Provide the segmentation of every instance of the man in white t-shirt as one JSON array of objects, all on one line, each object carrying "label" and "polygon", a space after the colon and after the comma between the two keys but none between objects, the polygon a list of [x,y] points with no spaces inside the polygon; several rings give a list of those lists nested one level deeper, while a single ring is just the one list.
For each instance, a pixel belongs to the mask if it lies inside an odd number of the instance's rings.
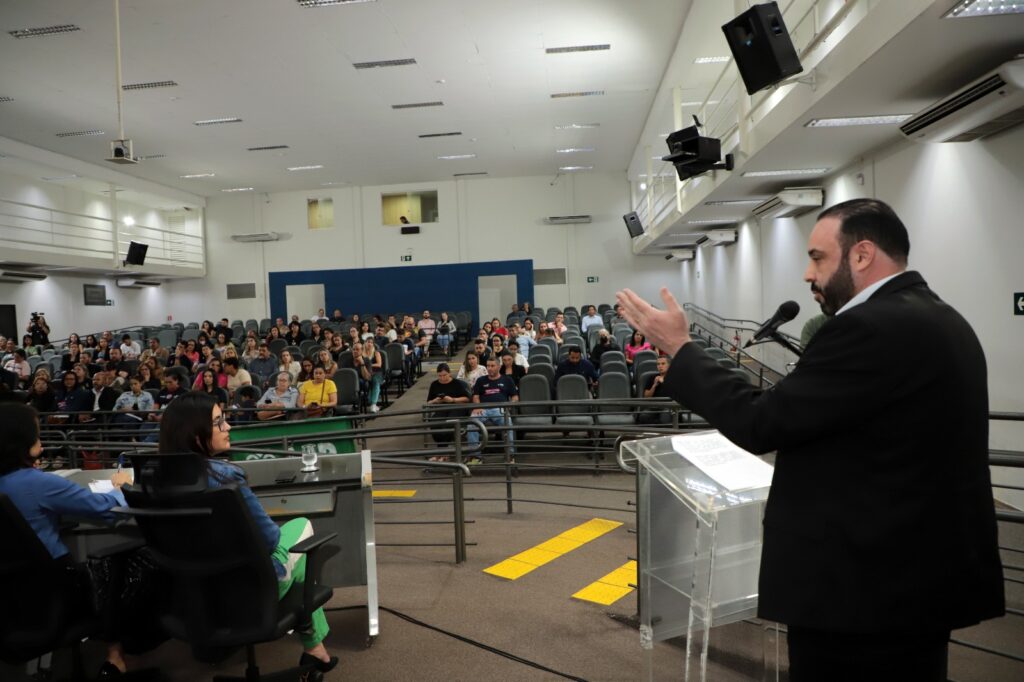
[{"label": "man in white t-shirt", "polygon": [[121,354],[125,360],[131,360],[138,359],[141,352],[141,348],[139,343],[133,340],[129,334],[124,334],[122,337],[122,342],[120,346]]}]

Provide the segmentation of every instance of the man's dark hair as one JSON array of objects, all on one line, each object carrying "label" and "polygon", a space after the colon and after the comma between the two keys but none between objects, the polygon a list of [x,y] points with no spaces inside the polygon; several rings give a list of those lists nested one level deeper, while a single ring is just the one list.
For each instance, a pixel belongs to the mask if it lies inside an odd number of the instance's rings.
[{"label": "man's dark hair", "polygon": [[226,366],[230,366],[239,369],[239,362],[237,357],[226,357],[222,359],[222,365]]},{"label": "man's dark hair", "polygon": [[4,475],[13,471],[33,466],[33,461],[29,453],[39,437],[38,413],[33,406],[11,402],[2,402],[0,406],[0,423],[4,424],[4,437],[0,442],[0,475]]},{"label": "man's dark hair", "polygon": [[450,368],[448,364],[446,363],[441,363],[437,366],[436,371],[437,373],[444,372],[449,372],[450,374]]},{"label": "man's dark hair", "polygon": [[865,240],[870,241],[896,262],[905,266],[909,255],[910,245],[907,229],[891,207],[880,200],[867,198],[858,198],[839,203],[821,212],[816,219],[835,218],[840,221],[840,234],[839,239],[844,257],[856,242]]},{"label": "man's dark hair", "polygon": [[130,334],[123,334],[121,338],[122,338],[122,341],[131,341],[132,338]]},{"label": "man's dark hair", "polygon": [[570,354],[574,353],[578,353],[582,354],[582,351],[580,347],[576,345],[573,345],[568,347],[567,352]]}]

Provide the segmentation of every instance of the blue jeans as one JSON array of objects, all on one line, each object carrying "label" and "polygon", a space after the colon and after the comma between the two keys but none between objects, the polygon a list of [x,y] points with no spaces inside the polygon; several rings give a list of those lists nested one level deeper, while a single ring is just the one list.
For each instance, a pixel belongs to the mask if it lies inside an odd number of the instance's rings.
[{"label": "blue jeans", "polygon": [[435,337],[438,344],[443,351],[447,352],[448,347],[451,342],[451,336],[447,334],[439,334]]},{"label": "blue jeans", "polygon": [[375,405],[379,399],[380,391],[383,381],[383,374],[378,372],[372,373],[371,380],[361,380],[361,384],[368,389],[368,405]]},{"label": "blue jeans", "polygon": [[[503,408],[483,408],[483,414],[474,418],[480,420],[484,425],[491,426],[502,426],[511,427],[511,422]],[[468,430],[467,437],[468,443],[472,446],[477,445],[480,441],[480,434],[476,426],[471,424]],[[509,451],[514,457],[515,453],[514,441],[515,441],[514,431],[510,428],[503,432],[503,436],[509,444]]]}]

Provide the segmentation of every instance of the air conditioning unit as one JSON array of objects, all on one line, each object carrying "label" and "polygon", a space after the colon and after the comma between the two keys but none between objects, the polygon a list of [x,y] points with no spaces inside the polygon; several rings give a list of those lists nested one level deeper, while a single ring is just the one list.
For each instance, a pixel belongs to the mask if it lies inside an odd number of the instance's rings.
[{"label": "air conditioning unit", "polygon": [[910,118],[900,125],[901,132],[910,139],[921,142],[968,142],[988,136],[1018,124],[1024,122],[1024,58],[1019,58],[1006,63]]},{"label": "air conditioning unit", "polygon": [[245,243],[278,241],[280,239],[280,235],[275,232],[265,232],[263,233],[249,233],[230,235],[233,241]]},{"label": "air conditioning unit", "polygon": [[676,261],[689,261],[694,259],[696,253],[695,249],[690,248],[688,249],[675,249],[670,252],[670,257]]},{"label": "air conditioning unit", "polygon": [[592,221],[592,215],[567,215],[565,216],[551,216],[544,218],[544,223],[552,225],[574,224],[591,223]]},{"label": "air conditioning unit", "polygon": [[23,271],[4,270],[0,272],[0,281],[11,283],[21,283],[26,282],[41,281],[47,278],[46,274],[37,272]]},{"label": "air conditioning unit", "polygon": [[697,246],[723,246],[735,243],[737,239],[737,231],[734,229],[709,230],[705,235],[699,238],[696,243]]},{"label": "air conditioning unit", "polygon": [[823,206],[824,200],[824,190],[820,187],[801,187],[797,188],[786,188],[771,198],[756,206],[752,212],[754,216],[760,219],[771,219],[793,217],[798,216]]},{"label": "air conditioning unit", "polygon": [[138,289],[149,287],[159,287],[163,283],[156,281],[151,281],[127,278],[120,278],[116,280],[116,284],[119,288]]}]

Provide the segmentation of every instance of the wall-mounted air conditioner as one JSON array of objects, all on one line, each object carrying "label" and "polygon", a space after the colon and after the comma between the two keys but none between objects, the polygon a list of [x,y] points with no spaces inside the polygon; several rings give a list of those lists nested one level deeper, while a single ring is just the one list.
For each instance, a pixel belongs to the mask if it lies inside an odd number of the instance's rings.
[{"label": "wall-mounted air conditioner", "polygon": [[17,283],[40,281],[47,279],[47,275],[43,273],[26,271],[4,270],[0,272],[0,282]]},{"label": "wall-mounted air conditioner", "polygon": [[695,259],[696,250],[691,248],[686,249],[675,249],[671,251],[670,256],[674,261],[689,261]]},{"label": "wall-mounted air conditioner", "polygon": [[592,222],[592,215],[567,215],[565,216],[551,216],[544,218],[544,223],[552,225],[577,224],[588,223]]},{"label": "wall-mounted air conditioner", "polygon": [[245,243],[277,241],[280,239],[280,235],[275,232],[264,232],[262,233],[249,233],[230,235],[233,241]]},{"label": "wall-mounted air conditioner", "polygon": [[921,142],[968,142],[988,136],[1024,122],[1024,58],[1018,58],[1004,64],[915,115],[900,125],[901,132],[910,139]]},{"label": "wall-mounted air conditioner", "polygon": [[158,281],[153,281],[125,278],[120,278],[116,280],[116,284],[119,288],[140,289],[148,287],[159,287],[162,283]]},{"label": "wall-mounted air conditioner", "polygon": [[786,188],[771,198],[756,206],[752,211],[753,215],[759,219],[770,219],[795,217],[821,207],[824,202],[824,190],[820,187],[801,187],[799,188]]},{"label": "wall-mounted air conditioner", "polygon": [[737,231],[734,229],[709,230],[705,235],[697,240],[696,246],[725,246],[735,243],[737,239]]}]

